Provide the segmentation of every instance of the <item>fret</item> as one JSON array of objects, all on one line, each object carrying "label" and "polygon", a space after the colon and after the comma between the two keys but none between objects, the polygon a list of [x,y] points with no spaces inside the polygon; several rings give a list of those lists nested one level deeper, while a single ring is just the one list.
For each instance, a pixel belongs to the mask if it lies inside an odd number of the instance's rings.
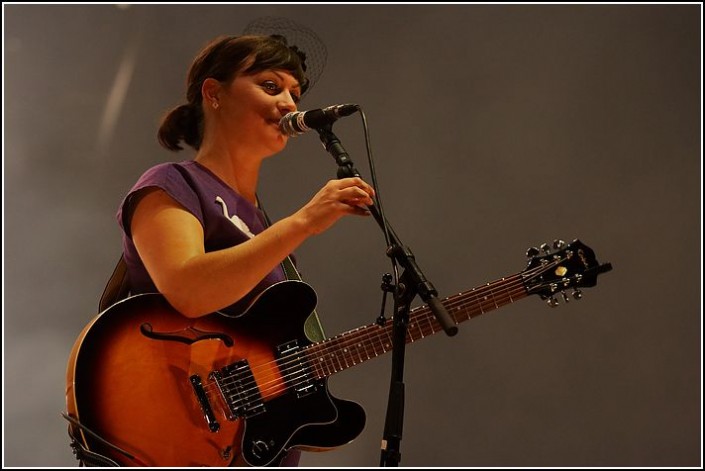
[{"label": "fret", "polygon": [[350,366],[348,362],[348,359],[349,351],[347,347],[345,347],[343,348],[340,356],[345,364],[345,369],[349,368]]},{"label": "fret", "polygon": [[317,379],[320,379],[326,376],[325,371],[323,367],[319,362],[314,359],[312,360],[309,355],[308,360],[308,362],[313,368]]},{"label": "fret", "polygon": [[320,370],[324,376],[329,376],[330,373],[327,368],[321,351],[324,344],[313,344],[307,349],[307,353],[310,358],[310,362],[316,365],[315,367],[317,371]]},{"label": "fret", "polygon": [[[345,368],[343,368],[338,355],[336,352],[330,352],[330,357],[332,361],[333,366],[336,372],[342,371]],[[336,362],[337,364],[337,369],[335,369],[336,367]]]},{"label": "fret", "polygon": [[[370,328],[369,337],[369,341],[368,345],[372,348],[373,356],[376,357],[380,355],[380,353],[378,353],[376,343],[379,343],[381,348],[382,343],[378,336],[378,332],[379,326],[374,325]],[[383,348],[381,353],[384,353]]]},{"label": "fret", "polygon": [[[351,332],[350,337],[352,337],[349,348],[351,361],[353,362],[353,365],[364,362],[360,354],[360,350],[362,345],[356,337],[359,335],[361,329],[357,328]],[[357,354],[357,359],[355,358],[355,354]]]},{"label": "fret", "polygon": [[[372,324],[349,331],[327,340],[309,346],[308,359],[312,367],[312,372],[319,378],[327,377],[390,351],[393,346],[392,332],[393,327],[391,318],[384,325]],[[451,315],[456,324],[496,309],[528,295],[519,274],[508,278],[504,278],[444,299],[442,303]],[[438,332],[442,329],[435,316],[428,306],[420,306],[410,311],[405,341],[409,343],[420,340]]]},{"label": "fret", "polygon": [[497,283],[497,287],[495,290],[495,297],[499,299],[498,308],[508,303],[507,298],[510,291],[511,287],[503,278],[501,281]]},{"label": "fret", "polygon": [[345,353],[345,359],[346,367],[349,367],[354,366],[357,364],[355,359],[354,354],[356,347],[354,343],[352,343],[348,342],[348,346],[346,346],[343,350],[344,355]]},{"label": "fret", "polygon": [[481,302],[481,293],[475,289],[474,287],[472,291],[473,295],[472,301],[473,307],[472,312],[476,315],[470,315],[471,318],[479,315],[484,313]]},{"label": "fret", "polygon": [[[359,361],[361,363],[365,361],[362,356],[363,344],[359,342],[357,343],[356,344],[356,349],[355,349],[358,355]],[[366,348],[364,351],[366,355],[367,353]],[[369,358],[369,354],[367,358],[368,360]]]},{"label": "fret", "polygon": [[384,349],[385,348],[384,352],[390,351],[393,345],[393,340],[390,334],[391,333],[391,329],[386,327],[391,326],[391,322],[388,322],[384,329],[384,334],[386,334],[387,342],[383,344]]},{"label": "fret", "polygon": [[499,307],[499,305],[497,303],[495,296],[495,291],[489,283],[488,284],[488,290],[491,297],[494,305],[494,309],[500,308]]},{"label": "fret", "polygon": [[479,293],[479,299],[481,309],[483,313],[485,313],[496,309],[496,305],[489,299],[488,292],[491,294],[491,290],[488,289],[489,283],[483,287],[482,292],[483,293]]},{"label": "fret", "polygon": [[470,314],[467,308],[467,306],[465,303],[456,307],[456,312],[462,316],[459,320],[456,316],[455,317],[457,322],[459,323],[470,319]]},{"label": "fret", "polygon": [[423,338],[423,334],[421,332],[420,335],[415,340],[414,336],[414,331],[419,329],[418,328],[418,324],[412,320],[410,319],[407,329],[407,343],[411,342],[412,343],[416,340],[419,340]]},{"label": "fret", "polygon": [[500,305],[505,305],[513,302],[511,296],[511,290],[512,288],[505,278],[502,278],[501,281],[505,286],[504,285],[503,296],[503,303]]},{"label": "fret", "polygon": [[421,307],[412,311],[412,314],[416,323],[419,327],[419,328],[423,333],[423,337],[434,334],[433,326],[429,317],[429,310]]},{"label": "fret", "polygon": [[323,356],[322,355],[319,359],[321,367],[326,371],[328,377],[329,376],[333,374],[333,372],[330,365],[326,360],[327,359]]},{"label": "fret", "polygon": [[374,357],[377,357],[385,353],[383,342],[381,336],[383,333],[383,327],[377,325],[373,325],[370,332],[370,341],[369,345],[371,346],[373,351]]},{"label": "fret", "polygon": [[[374,348],[374,339],[371,334],[370,330],[373,330],[369,328],[364,328],[365,338],[363,341],[364,349],[368,359],[374,358],[374,357],[378,356]],[[370,354],[370,347],[372,350],[372,354]]]}]

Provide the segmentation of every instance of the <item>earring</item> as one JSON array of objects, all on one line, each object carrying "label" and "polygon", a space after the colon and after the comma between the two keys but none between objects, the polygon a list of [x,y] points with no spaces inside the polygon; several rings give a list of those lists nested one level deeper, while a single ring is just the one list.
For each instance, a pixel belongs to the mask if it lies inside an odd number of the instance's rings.
[{"label": "earring", "polygon": [[218,102],[214,101],[212,102],[212,106],[214,109],[218,109],[219,105]]}]

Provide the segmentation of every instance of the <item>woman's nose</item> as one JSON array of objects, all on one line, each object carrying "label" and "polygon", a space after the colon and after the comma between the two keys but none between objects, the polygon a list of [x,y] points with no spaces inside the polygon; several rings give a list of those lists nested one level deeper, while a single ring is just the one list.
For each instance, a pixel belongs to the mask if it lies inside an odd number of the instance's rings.
[{"label": "woman's nose", "polygon": [[278,106],[283,115],[287,113],[295,111],[297,110],[297,106],[292,95],[288,92],[283,92],[283,98],[279,101]]}]

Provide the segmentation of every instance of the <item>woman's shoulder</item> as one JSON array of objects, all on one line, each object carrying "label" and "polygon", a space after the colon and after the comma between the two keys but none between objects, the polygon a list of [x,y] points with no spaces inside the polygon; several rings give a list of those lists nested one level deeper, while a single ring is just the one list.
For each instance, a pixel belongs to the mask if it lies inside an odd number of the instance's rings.
[{"label": "woman's shoulder", "polygon": [[171,175],[182,172],[190,168],[193,161],[183,161],[181,162],[164,162],[154,165],[143,172],[139,178],[137,183],[144,181]]},{"label": "woman's shoulder", "polygon": [[184,169],[189,167],[189,161],[182,162],[165,162],[154,165],[143,172],[128,191],[123,201],[124,204],[133,202],[135,195],[142,194],[144,189],[155,188],[159,188],[165,191],[178,201],[186,197],[193,198],[191,195],[193,192],[191,179],[188,175],[189,172]]},{"label": "woman's shoulder", "polygon": [[189,175],[192,160],[181,162],[166,162],[157,164],[145,170],[130,189],[118,208],[117,217],[124,227],[128,227],[129,221],[123,219],[130,217],[134,208],[149,189],[160,189],[164,191],[173,199],[195,215],[200,215],[200,204],[193,180]]}]

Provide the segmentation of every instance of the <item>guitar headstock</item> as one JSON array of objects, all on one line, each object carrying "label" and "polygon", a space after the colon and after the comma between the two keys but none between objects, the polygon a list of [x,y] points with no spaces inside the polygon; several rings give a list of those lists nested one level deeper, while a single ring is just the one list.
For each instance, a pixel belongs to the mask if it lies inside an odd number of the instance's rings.
[{"label": "guitar headstock", "polygon": [[[596,285],[598,275],[611,270],[613,266],[609,263],[599,264],[595,257],[594,251],[577,239],[566,245],[561,239],[553,242],[553,251],[548,244],[543,244],[540,249],[533,247],[527,251],[529,262],[526,270],[522,272],[523,282],[528,294],[537,294],[552,307],[558,306],[558,301],[555,296],[559,293],[567,303],[570,298],[565,289],[573,289],[572,294],[573,298],[579,300],[582,296],[581,287],[591,287]],[[542,251],[545,255],[540,255]]]}]

